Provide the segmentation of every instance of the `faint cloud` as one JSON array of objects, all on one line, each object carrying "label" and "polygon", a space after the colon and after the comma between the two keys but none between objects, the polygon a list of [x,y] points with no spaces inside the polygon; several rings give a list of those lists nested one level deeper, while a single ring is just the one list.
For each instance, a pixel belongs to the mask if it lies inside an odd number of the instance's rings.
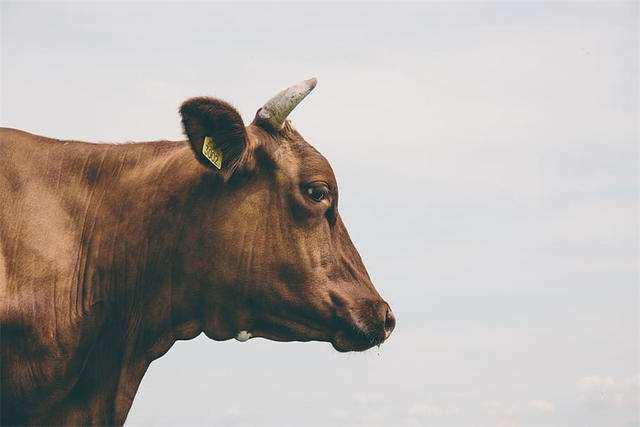
[{"label": "faint cloud", "polygon": [[537,417],[549,415],[555,413],[556,409],[555,404],[550,401],[541,399],[537,399],[526,402],[513,402],[491,401],[487,402],[483,405],[484,413],[492,418],[494,422],[500,425],[509,426],[520,425],[520,420],[535,419],[531,417]]},{"label": "faint cloud", "polygon": [[454,415],[460,413],[460,409],[456,405],[441,402],[437,402],[432,400],[428,400],[426,401],[418,402],[412,405],[409,409],[408,414],[412,416],[438,416],[436,417]]},{"label": "faint cloud", "polygon": [[581,378],[578,382],[580,393],[579,400],[588,405],[594,407],[602,406],[616,408],[634,408],[640,411],[640,375],[633,376],[628,378],[619,379],[615,379],[609,376],[603,376],[593,375]]}]

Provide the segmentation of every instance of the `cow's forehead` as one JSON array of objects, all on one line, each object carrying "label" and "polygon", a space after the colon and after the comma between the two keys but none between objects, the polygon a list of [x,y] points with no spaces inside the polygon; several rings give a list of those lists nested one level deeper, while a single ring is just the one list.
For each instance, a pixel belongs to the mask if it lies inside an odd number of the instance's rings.
[{"label": "cow's forehead", "polygon": [[295,129],[287,122],[284,129],[275,135],[265,135],[261,132],[253,135],[261,139],[260,144],[264,146],[271,155],[272,158],[279,168],[286,170],[297,176],[303,181],[323,180],[336,189],[336,180],[332,169],[327,159],[319,152]]}]

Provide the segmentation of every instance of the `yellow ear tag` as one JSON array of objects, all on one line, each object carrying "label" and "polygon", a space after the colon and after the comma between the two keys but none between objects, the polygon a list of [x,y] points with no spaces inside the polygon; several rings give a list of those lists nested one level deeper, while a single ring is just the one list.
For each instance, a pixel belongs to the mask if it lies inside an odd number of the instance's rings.
[{"label": "yellow ear tag", "polygon": [[202,151],[205,157],[207,157],[216,168],[221,169],[222,163],[222,152],[215,147],[212,137],[206,136],[204,139]]}]

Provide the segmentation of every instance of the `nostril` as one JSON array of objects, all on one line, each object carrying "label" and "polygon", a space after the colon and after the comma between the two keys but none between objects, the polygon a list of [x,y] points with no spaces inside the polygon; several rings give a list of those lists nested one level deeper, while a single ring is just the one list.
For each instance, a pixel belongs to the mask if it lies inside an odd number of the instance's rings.
[{"label": "nostril", "polygon": [[390,335],[394,329],[396,324],[396,320],[390,308],[387,308],[384,325],[385,339],[387,339]]}]

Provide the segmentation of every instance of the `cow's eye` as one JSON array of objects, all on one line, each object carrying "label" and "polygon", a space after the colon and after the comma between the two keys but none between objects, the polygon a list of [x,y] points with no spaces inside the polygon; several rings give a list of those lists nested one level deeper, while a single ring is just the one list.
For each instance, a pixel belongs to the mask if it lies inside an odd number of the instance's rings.
[{"label": "cow's eye", "polygon": [[325,184],[317,183],[311,185],[307,187],[306,192],[311,199],[316,202],[320,202],[324,200],[329,196],[330,192],[329,187]]}]

